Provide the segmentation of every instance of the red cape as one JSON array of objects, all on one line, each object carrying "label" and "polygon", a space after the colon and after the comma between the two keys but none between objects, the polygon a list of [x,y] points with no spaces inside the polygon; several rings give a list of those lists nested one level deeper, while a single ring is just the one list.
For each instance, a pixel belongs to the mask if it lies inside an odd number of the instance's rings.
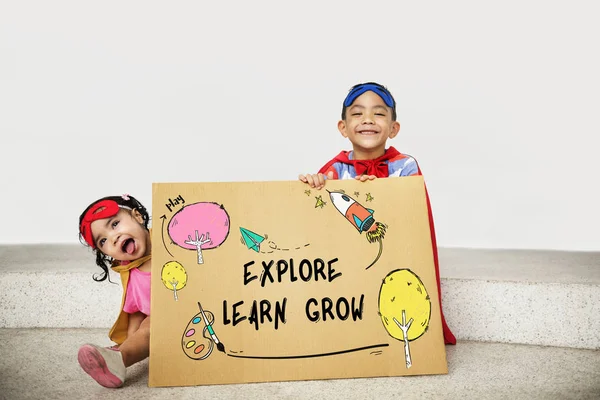
[{"label": "red cape", "polygon": [[[389,147],[383,156],[373,160],[352,160],[348,158],[349,152],[345,151],[340,152],[337,156],[324,165],[319,171],[319,173],[324,173],[334,164],[338,162],[354,166],[357,171],[361,171],[358,175],[365,173],[368,175],[374,175],[379,178],[387,178],[389,174],[386,161],[401,154],[393,147]],[[456,344],[456,338],[450,330],[446,323],[442,308],[438,253],[434,222],[428,192],[425,185],[426,202],[427,206],[435,270],[442,324],[444,339],[446,344]],[[417,163],[418,175],[422,175],[421,171]]]}]

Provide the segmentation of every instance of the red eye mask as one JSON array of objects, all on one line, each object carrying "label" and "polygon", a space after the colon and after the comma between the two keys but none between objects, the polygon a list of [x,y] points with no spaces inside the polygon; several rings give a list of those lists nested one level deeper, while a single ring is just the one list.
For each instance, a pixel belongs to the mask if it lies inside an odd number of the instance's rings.
[{"label": "red eye mask", "polygon": [[109,218],[114,216],[119,212],[120,206],[113,200],[102,200],[90,207],[84,216],[80,225],[80,233],[86,242],[91,248],[95,249],[96,247],[93,241],[91,226],[92,222],[101,219]]}]

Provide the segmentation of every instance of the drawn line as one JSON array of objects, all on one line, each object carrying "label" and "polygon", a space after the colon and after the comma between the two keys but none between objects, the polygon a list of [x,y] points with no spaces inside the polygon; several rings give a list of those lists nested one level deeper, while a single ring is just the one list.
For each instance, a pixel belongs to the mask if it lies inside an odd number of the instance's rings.
[{"label": "drawn line", "polygon": [[330,356],[359,351],[375,348],[382,347],[386,347],[390,345],[386,343],[387,344],[380,344],[351,349],[334,352],[318,354],[301,355],[291,356],[243,356],[239,355],[227,354],[228,356],[233,357],[239,358],[258,359],[291,359],[314,358],[319,357]]},{"label": "drawn line", "polygon": [[170,252],[166,245],[165,241],[164,240],[164,223],[166,219],[166,217],[161,219],[163,220],[162,223],[161,236],[163,244],[163,245],[169,254],[170,254],[172,258],[173,256]]},{"label": "drawn line", "polygon": [[378,241],[380,246],[379,247],[379,252],[378,254],[371,264],[364,269],[368,269],[376,263],[381,256],[383,247],[382,241],[381,237]]}]

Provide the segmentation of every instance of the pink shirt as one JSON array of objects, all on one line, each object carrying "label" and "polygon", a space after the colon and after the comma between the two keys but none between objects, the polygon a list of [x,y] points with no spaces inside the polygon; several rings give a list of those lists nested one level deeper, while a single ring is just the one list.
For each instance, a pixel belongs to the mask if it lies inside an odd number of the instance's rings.
[{"label": "pink shirt", "polygon": [[151,273],[141,271],[137,268],[130,269],[130,274],[127,289],[125,303],[123,307],[123,311],[132,314],[132,313],[141,312],[146,315],[150,315],[150,291]]}]

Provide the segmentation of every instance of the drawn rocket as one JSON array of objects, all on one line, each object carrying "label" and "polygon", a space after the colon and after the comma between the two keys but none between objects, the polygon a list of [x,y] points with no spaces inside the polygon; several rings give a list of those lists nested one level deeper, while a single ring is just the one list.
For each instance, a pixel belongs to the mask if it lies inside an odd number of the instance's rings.
[{"label": "drawn rocket", "polygon": [[332,203],[337,210],[357,229],[359,233],[365,232],[366,240],[370,243],[379,243],[379,251],[375,259],[365,268],[368,269],[376,263],[382,255],[383,245],[383,240],[387,229],[387,225],[381,222],[376,222],[373,216],[374,210],[370,209],[364,207],[354,199],[342,192],[332,192],[328,191]]},{"label": "drawn rocket", "polygon": [[330,192],[328,191],[332,202],[335,207],[360,233],[365,232],[374,231],[376,228],[375,220],[373,216],[374,210],[369,209],[364,207],[354,199],[342,192]]}]

